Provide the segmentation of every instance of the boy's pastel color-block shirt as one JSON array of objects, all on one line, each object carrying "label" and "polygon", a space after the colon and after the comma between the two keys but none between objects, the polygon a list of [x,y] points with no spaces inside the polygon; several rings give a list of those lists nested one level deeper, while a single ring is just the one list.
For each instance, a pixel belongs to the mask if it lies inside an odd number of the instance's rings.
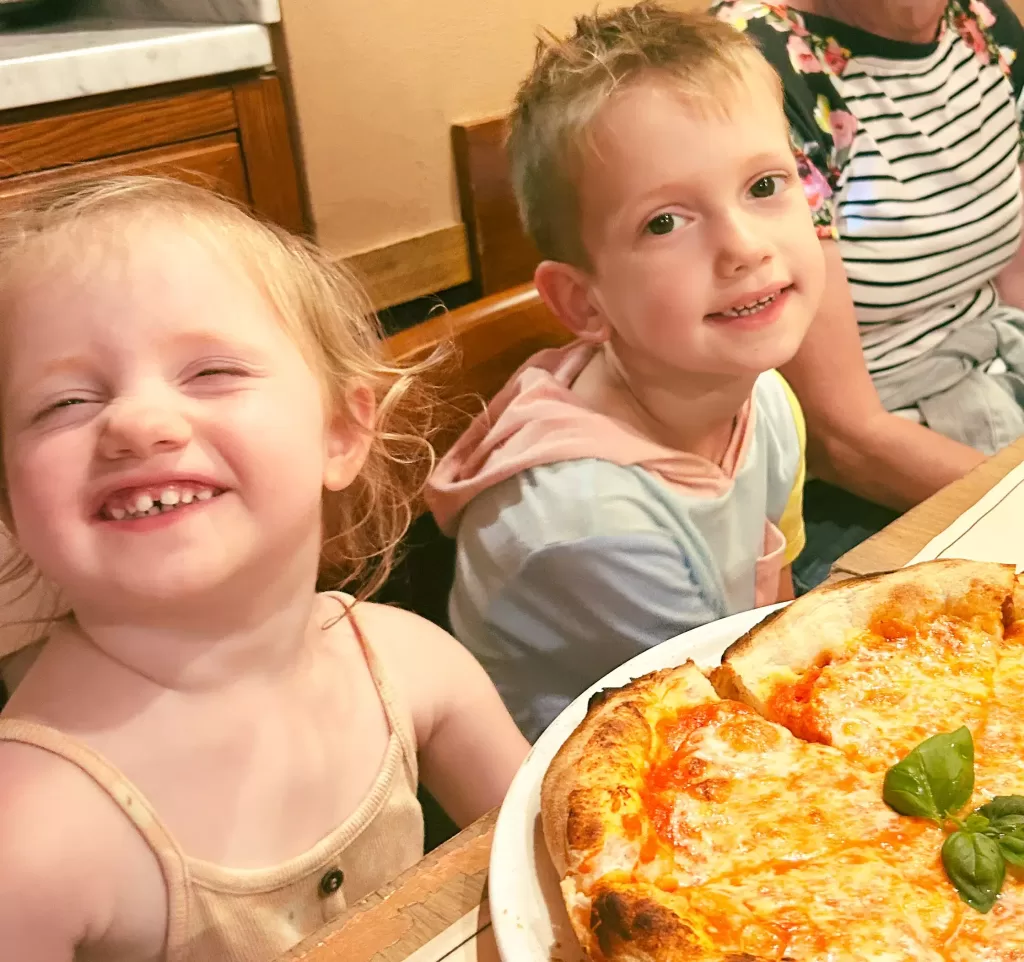
[{"label": "boy's pastel color-block shirt", "polygon": [[762,374],[739,415],[722,465],[656,444],[625,423],[588,409],[570,387],[596,348],[579,341],[565,348],[540,352],[523,366],[438,466],[428,489],[428,502],[442,530],[457,538],[456,576],[449,606],[453,632],[485,666],[523,732],[533,741],[563,708],[598,678],[643,650],[691,628],[776,599],[780,572],[803,548],[804,424],[796,399],[777,372]]}]

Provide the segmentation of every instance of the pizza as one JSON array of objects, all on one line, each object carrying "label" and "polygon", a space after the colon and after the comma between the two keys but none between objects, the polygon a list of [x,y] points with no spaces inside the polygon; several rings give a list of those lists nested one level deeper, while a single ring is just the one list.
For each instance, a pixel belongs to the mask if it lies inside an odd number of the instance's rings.
[{"label": "pizza", "polygon": [[[554,758],[543,780],[542,826],[572,926],[587,957],[595,962],[760,962],[770,960],[999,962],[1024,961],[1024,869],[1014,853],[1024,844],[1024,590],[1011,565],[944,560],[818,589],[778,611],[732,645],[708,676],[692,663],[654,672],[592,698],[585,718]],[[906,810],[893,801],[898,773],[928,757],[945,763],[955,745],[959,772]],[[933,819],[912,806],[938,804],[945,791],[962,794]],[[987,863],[970,846],[999,854],[999,879],[984,877]],[[968,847],[968,856],[946,853],[954,843]],[[970,763],[973,782],[960,777]]]}]

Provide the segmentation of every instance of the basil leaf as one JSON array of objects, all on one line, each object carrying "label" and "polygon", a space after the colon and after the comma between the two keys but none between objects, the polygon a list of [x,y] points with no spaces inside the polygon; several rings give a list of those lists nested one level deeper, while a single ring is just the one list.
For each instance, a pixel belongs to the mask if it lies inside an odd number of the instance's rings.
[{"label": "basil leaf", "polygon": [[986,913],[993,907],[1001,889],[1005,875],[1005,861],[999,845],[995,840],[981,834],[958,831],[948,837],[942,847],[941,856],[946,873],[963,901],[981,913]]},{"label": "basil leaf", "polygon": [[1011,795],[1007,796],[997,796],[977,809],[977,813],[982,815],[993,821],[1008,816],[1024,816],[1024,796],[1018,795]]},{"label": "basil leaf", "polygon": [[998,840],[999,849],[1006,862],[1019,867],[1024,867],[1024,836],[1016,834],[1000,837]]},{"label": "basil leaf", "polygon": [[1001,833],[990,831],[990,822],[988,818],[976,812],[969,815],[965,821],[964,827],[967,832],[979,832],[992,835]]},{"label": "basil leaf", "polygon": [[974,749],[972,735],[965,725],[953,733],[935,735],[925,740],[886,773],[883,785],[883,798],[888,805],[901,814],[928,818],[938,822],[948,815],[961,809],[971,797],[974,783]]},{"label": "basil leaf", "polygon": [[1007,815],[995,819],[988,823],[987,829],[985,829],[986,834],[995,835],[1007,835],[1024,829],[1024,815]]}]

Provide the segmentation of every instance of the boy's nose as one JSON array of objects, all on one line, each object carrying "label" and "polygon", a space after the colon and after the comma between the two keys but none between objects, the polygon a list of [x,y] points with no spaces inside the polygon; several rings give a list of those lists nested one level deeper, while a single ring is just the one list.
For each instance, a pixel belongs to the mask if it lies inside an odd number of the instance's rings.
[{"label": "boy's nose", "polygon": [[755,270],[765,264],[772,256],[771,246],[764,234],[742,216],[735,216],[726,220],[721,229],[718,258],[718,271],[724,277],[734,277]]},{"label": "boy's nose", "polygon": [[191,438],[191,425],[174,407],[135,399],[126,399],[113,402],[108,409],[106,421],[100,437],[99,448],[102,456],[109,459],[136,458],[142,459],[163,452],[170,452],[184,447]]}]

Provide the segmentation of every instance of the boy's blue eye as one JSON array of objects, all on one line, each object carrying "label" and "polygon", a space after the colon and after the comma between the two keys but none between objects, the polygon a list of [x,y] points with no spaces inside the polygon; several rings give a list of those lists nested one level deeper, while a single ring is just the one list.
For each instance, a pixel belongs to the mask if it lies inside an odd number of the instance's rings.
[{"label": "boy's blue eye", "polygon": [[655,235],[664,235],[670,233],[686,223],[686,219],[682,215],[667,213],[663,213],[658,215],[648,222],[645,228],[646,232]]}]

